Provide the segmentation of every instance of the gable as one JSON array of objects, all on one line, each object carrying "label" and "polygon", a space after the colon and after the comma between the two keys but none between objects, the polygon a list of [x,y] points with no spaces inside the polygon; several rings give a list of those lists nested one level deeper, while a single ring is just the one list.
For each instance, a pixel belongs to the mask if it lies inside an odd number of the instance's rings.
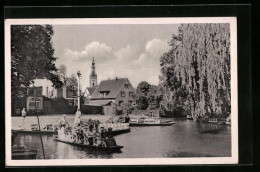
[{"label": "gable", "polygon": [[[128,80],[127,78],[117,78],[119,79],[115,79],[109,80],[101,81],[97,88],[94,92],[92,96],[92,99],[100,99],[100,93],[107,93],[107,94],[104,98],[108,99],[110,98],[115,99],[120,92],[124,86],[125,83],[129,81]],[[130,85],[131,87],[131,84]]]}]

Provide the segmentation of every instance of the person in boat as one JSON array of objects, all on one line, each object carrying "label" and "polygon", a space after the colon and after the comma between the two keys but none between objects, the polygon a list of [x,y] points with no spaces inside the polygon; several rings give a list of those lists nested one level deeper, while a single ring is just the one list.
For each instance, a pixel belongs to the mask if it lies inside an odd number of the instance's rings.
[{"label": "person in boat", "polygon": [[100,131],[101,144],[99,144],[103,147],[106,147],[106,142],[105,141],[107,138],[107,133],[105,129],[103,128],[105,127],[102,127],[100,128],[101,132]]},{"label": "person in boat", "polygon": [[107,137],[105,141],[107,147],[116,146],[117,145],[115,139],[113,138],[112,129],[113,128],[108,128]]},{"label": "person in boat", "polygon": [[80,144],[83,144],[84,142],[84,134],[82,129],[81,129],[78,134],[78,139]]},{"label": "person in boat", "polygon": [[60,128],[63,127],[65,128],[70,125],[68,123],[66,120],[66,116],[64,113],[63,115],[60,119],[58,123],[59,123]]},{"label": "person in boat", "polygon": [[88,141],[88,127],[86,126],[85,125],[83,133],[84,137],[84,144],[89,144]]},{"label": "person in boat", "polygon": [[128,112],[125,118],[125,123],[129,123],[130,122],[130,118],[128,114]]},{"label": "person in boat", "polygon": [[100,121],[98,120],[96,120],[95,123],[95,127],[97,130],[100,124]]},{"label": "person in boat", "polygon": [[107,137],[109,138],[113,138],[112,129],[111,127],[108,128]]},{"label": "person in boat", "polygon": [[94,141],[95,134],[93,128],[94,128],[92,124],[89,128],[88,135],[87,134],[88,140],[89,145],[93,145]]},{"label": "person in boat", "polygon": [[101,144],[101,133],[100,133],[98,128],[96,128],[95,138],[95,142],[94,145],[96,146],[100,146]]}]

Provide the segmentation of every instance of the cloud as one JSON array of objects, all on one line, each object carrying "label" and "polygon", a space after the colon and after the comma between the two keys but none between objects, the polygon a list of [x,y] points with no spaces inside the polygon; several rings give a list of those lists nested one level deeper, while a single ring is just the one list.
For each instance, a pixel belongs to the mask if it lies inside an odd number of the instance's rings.
[{"label": "cloud", "polygon": [[98,82],[109,78],[122,77],[127,77],[135,88],[141,81],[146,81],[152,84],[157,85],[159,81],[160,68],[159,61],[162,54],[170,49],[166,41],[158,39],[154,39],[149,41],[143,46],[132,45],[128,45],[116,51],[110,46],[103,43],[98,42],[94,41],[86,45],[83,50],[79,51],[74,51],[69,49],[65,49],[62,57],[57,60],[57,66],[63,64],[67,66],[67,75],[76,74],[80,70],[82,74],[82,89],[89,85],[89,76],[91,69],[91,64],[93,55],[96,63],[96,71],[98,78]]},{"label": "cloud", "polygon": [[97,60],[97,62],[102,63],[107,62],[107,61],[112,59],[116,57],[115,56],[113,52],[111,47],[103,43],[102,43],[95,41],[86,45],[82,51],[73,51],[67,48],[64,51],[63,56],[62,54],[62,59],[70,59],[74,61],[86,62],[93,58],[93,56],[95,56]]},{"label": "cloud", "polygon": [[117,57],[119,61],[132,61],[137,59],[138,58],[138,54],[140,50],[138,49],[141,49],[137,47],[137,45],[132,46],[128,45],[125,47],[120,49],[119,51],[115,52],[115,56]]},{"label": "cloud", "polygon": [[158,68],[160,58],[163,53],[169,51],[170,49],[170,47],[166,41],[163,41],[158,39],[154,39],[152,40],[147,42],[146,46],[145,47],[145,52],[141,54],[137,60],[135,60],[135,64],[139,66],[153,67],[157,66]]}]

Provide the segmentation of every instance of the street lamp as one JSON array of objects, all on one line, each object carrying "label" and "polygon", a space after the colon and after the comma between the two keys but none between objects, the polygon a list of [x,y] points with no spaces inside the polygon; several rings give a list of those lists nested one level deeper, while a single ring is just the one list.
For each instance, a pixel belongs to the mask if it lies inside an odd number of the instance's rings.
[{"label": "street lamp", "polygon": [[81,75],[80,71],[77,72],[78,80],[78,107],[77,111],[80,111],[80,79]]},{"label": "street lamp", "polygon": [[74,122],[76,125],[76,126],[80,124],[81,111],[80,110],[80,79],[81,75],[80,71],[77,72],[78,78],[78,105],[77,110],[75,116]]}]

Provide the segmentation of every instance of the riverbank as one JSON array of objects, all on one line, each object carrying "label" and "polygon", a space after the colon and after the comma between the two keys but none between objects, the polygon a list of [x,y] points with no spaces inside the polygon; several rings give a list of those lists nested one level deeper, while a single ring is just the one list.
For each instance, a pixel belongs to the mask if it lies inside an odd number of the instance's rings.
[{"label": "riverbank", "polygon": [[[43,135],[43,142],[47,159],[69,159],[92,158],[156,158],[179,157],[231,157],[231,127],[229,126],[205,124],[182,118],[169,118],[177,123],[175,125],[160,127],[162,126],[144,127],[132,127],[131,132],[115,136],[116,142],[124,147],[120,153],[107,153],[96,151],[87,150],[85,149],[63,143],[56,142],[51,135]],[[31,149],[38,149],[37,159],[42,159],[41,145],[39,135],[35,134],[18,134],[15,144],[19,145],[23,145]],[[62,115],[50,115],[48,116],[40,116],[41,127],[47,124],[53,123],[59,119]],[[104,122],[109,119],[109,116],[99,115],[83,115],[82,120],[93,119],[98,119]],[[12,117],[12,127],[17,127],[22,123],[21,117]],[[37,123],[37,117],[33,116],[34,117],[26,117],[25,124],[28,126],[33,123]],[[73,124],[74,118],[74,114],[69,115],[65,115],[69,124]],[[216,130],[218,131],[216,133],[210,132]]]}]

